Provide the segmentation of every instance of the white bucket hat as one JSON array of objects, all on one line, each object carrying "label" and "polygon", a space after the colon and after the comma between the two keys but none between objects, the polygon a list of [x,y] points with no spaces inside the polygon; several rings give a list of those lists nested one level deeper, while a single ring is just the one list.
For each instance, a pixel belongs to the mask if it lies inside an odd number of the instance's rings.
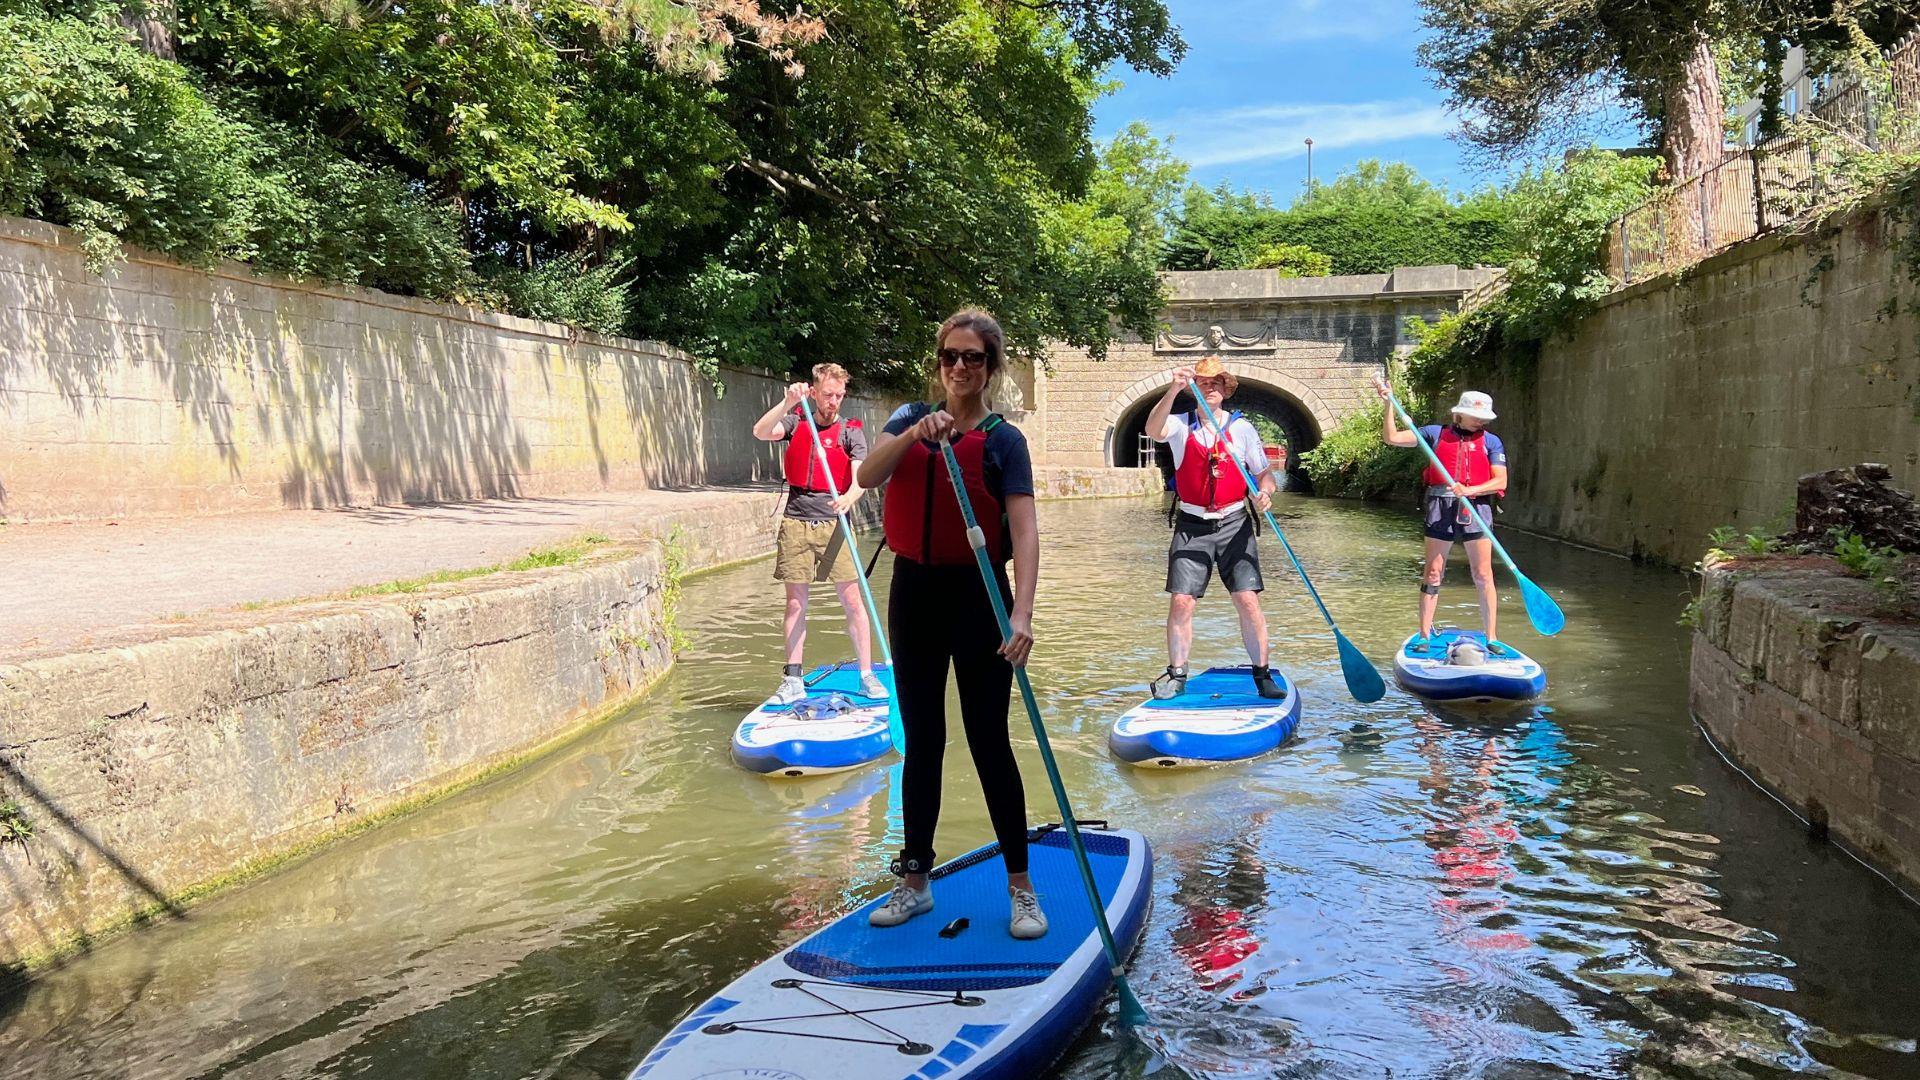
[{"label": "white bucket hat", "polygon": [[1451,411],[1456,415],[1463,415],[1485,421],[1491,421],[1497,418],[1493,410],[1491,397],[1485,393],[1469,390],[1462,393],[1457,403]]}]

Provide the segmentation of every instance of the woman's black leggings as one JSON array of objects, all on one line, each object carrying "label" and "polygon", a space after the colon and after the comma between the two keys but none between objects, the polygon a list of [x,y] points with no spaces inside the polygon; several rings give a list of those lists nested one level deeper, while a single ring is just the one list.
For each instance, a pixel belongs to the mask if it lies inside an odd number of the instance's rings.
[{"label": "woman's black leggings", "polygon": [[[1027,871],[1027,822],[1023,785],[1009,739],[1008,719],[1013,668],[998,652],[1002,638],[976,565],[926,565],[896,556],[889,599],[888,622],[895,663],[895,688],[906,736],[902,794],[905,842],[900,861],[903,871],[924,873],[934,864],[933,840],[939,816],[946,744],[946,688],[949,663],[957,676],[962,718],[972,757],[1008,873]],[[1002,599],[1012,602],[1003,567],[996,572]]]}]

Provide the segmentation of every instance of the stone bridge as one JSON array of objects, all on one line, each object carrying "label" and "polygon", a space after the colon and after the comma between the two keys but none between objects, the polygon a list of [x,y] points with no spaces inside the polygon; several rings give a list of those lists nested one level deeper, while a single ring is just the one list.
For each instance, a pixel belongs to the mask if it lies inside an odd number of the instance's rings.
[{"label": "stone bridge", "polygon": [[1122,339],[1100,362],[1064,345],[1051,350],[1049,370],[1032,373],[1024,410],[1014,409],[1041,464],[1129,466],[1154,465],[1154,451],[1144,439],[1144,421],[1174,367],[1217,354],[1241,382],[1232,406],[1268,417],[1285,433],[1290,464],[1368,399],[1367,380],[1390,357],[1412,345],[1405,326],[1410,316],[1431,318],[1456,309],[1464,296],[1490,280],[1496,272],[1447,266],[1403,267],[1386,274],[1286,279],[1271,271],[1196,271],[1165,274],[1172,298],[1155,340]]}]

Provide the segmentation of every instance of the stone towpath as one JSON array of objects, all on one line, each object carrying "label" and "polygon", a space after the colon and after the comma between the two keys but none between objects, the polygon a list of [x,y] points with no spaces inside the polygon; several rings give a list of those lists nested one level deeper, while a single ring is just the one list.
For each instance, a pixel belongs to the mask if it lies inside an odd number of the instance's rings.
[{"label": "stone towpath", "polygon": [[129,631],[192,627],[194,616],[247,604],[320,596],[352,588],[508,561],[533,550],[596,532],[618,539],[655,531],[647,526],[667,513],[682,514],[761,500],[773,511],[775,488],[737,488],[601,493],[572,497],[508,499],[437,505],[278,511],[210,517],[0,527],[0,663],[107,644]]}]

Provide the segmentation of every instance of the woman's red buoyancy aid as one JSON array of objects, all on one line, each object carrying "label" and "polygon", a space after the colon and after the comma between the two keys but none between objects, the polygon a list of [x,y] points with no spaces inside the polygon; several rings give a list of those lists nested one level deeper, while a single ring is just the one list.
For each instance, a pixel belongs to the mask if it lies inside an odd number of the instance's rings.
[{"label": "woman's red buoyancy aid", "polygon": [[[1470,487],[1489,482],[1493,476],[1484,430],[1463,438],[1457,428],[1446,424],[1441,429],[1434,449],[1437,456],[1455,481]],[[1429,486],[1445,487],[1449,483],[1440,470],[1429,464],[1423,475],[1423,482]]]},{"label": "woman's red buoyancy aid", "polygon": [[[1187,441],[1175,477],[1175,490],[1179,501],[1214,512],[1238,503],[1246,497],[1249,490],[1240,470],[1231,459],[1230,437],[1222,434],[1210,448],[1198,440],[1199,422],[1195,415],[1189,413]],[[1240,414],[1235,412],[1225,422],[1225,430],[1229,433]]]},{"label": "woman's red buoyancy aid", "polygon": [[[826,492],[830,490],[821,472],[819,459],[814,448],[812,426],[805,420],[795,416],[793,434],[788,442],[783,461],[784,477],[791,486],[810,492]],[[820,438],[825,450],[834,492],[843,493],[849,489],[852,479],[853,462],[845,446],[847,429],[860,427],[859,419],[841,419],[821,430]]]},{"label": "woman's red buoyancy aid", "polygon": [[[912,440],[888,481],[883,503],[883,527],[887,545],[897,556],[930,565],[972,564],[974,558],[966,534],[966,526],[940,450],[920,440]],[[953,440],[952,445],[977,522],[984,533],[989,556],[1003,563],[1011,556],[1011,544],[1002,504],[987,487],[985,471],[986,434],[1003,421],[999,414],[990,414],[978,426]]]}]

